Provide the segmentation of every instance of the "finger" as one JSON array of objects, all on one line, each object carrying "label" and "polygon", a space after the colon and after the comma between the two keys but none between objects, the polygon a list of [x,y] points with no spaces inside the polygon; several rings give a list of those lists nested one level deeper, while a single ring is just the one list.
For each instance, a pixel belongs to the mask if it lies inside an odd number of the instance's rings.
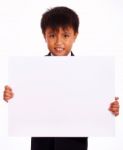
[{"label": "finger", "polygon": [[111,106],[115,105],[119,106],[119,102],[117,100],[113,102],[112,101]]},{"label": "finger", "polygon": [[111,106],[110,108],[109,106],[109,111],[113,112],[118,111],[119,113],[119,106]]},{"label": "finger", "polygon": [[10,98],[8,97],[7,97],[4,97],[4,99],[7,103]]},{"label": "finger", "polygon": [[119,108],[120,106],[116,104],[114,104],[110,107],[115,108]]},{"label": "finger", "polygon": [[4,96],[8,97],[12,97],[13,93],[7,93],[9,92],[6,93],[5,91]]},{"label": "finger", "polygon": [[109,106],[112,108],[119,108],[120,107],[119,104],[114,103]]},{"label": "finger", "polygon": [[119,97],[115,97],[116,102],[118,99],[119,101]]},{"label": "finger", "polygon": [[112,107],[120,107],[118,103],[113,103],[109,106]]},{"label": "finger", "polygon": [[10,99],[12,98],[14,94],[13,93],[9,94],[10,93],[5,93],[4,92],[3,97],[6,97]]},{"label": "finger", "polygon": [[120,115],[119,114],[119,112],[114,112],[113,114],[116,116]]},{"label": "finger", "polygon": [[5,87],[5,91],[6,90],[12,91],[12,88],[10,86],[6,85]]},{"label": "finger", "polygon": [[113,112],[118,112],[119,110],[119,108],[111,108],[110,111]]},{"label": "finger", "polygon": [[9,100],[13,98],[13,95],[5,95],[4,94],[3,99],[8,101]]}]

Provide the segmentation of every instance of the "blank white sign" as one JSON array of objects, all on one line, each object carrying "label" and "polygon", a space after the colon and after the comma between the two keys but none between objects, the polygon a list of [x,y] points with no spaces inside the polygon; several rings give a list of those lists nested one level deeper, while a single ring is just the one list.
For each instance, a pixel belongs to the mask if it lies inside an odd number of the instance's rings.
[{"label": "blank white sign", "polygon": [[9,57],[9,84],[12,88],[15,94],[13,99],[9,103],[9,136],[39,136],[43,137],[52,136],[58,137],[67,136],[71,137],[90,136],[114,136],[114,117],[108,109],[110,104],[114,98],[115,94],[114,90],[115,88],[114,81],[114,58],[107,56],[100,56],[68,57],[63,57],[57,56],[59,57]]}]

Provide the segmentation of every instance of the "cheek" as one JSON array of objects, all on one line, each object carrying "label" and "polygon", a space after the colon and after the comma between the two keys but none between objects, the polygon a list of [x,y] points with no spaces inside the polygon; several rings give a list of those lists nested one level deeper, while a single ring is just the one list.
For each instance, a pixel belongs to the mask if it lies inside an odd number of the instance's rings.
[{"label": "cheek", "polygon": [[53,46],[55,44],[52,42],[48,42],[49,47],[50,46]]},{"label": "cheek", "polygon": [[51,46],[52,45],[52,41],[48,39],[46,39],[46,42],[48,46]]},{"label": "cheek", "polygon": [[67,47],[72,47],[74,41],[72,40],[70,40],[66,43]]},{"label": "cheek", "polygon": [[47,46],[49,49],[53,49],[54,45],[53,43],[49,42],[47,42]]}]

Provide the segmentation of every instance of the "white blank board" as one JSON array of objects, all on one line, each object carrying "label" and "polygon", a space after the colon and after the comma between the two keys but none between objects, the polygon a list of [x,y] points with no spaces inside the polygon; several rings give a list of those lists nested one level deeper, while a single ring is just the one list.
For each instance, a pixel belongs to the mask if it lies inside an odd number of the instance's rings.
[{"label": "white blank board", "polygon": [[36,136],[45,137],[49,136],[62,137],[99,136],[114,136],[114,117],[108,109],[110,104],[114,98],[115,94],[114,65],[114,58],[107,56],[99,56],[67,57],[48,57],[9,57],[9,84],[12,88],[15,94],[13,99],[9,103],[9,136]]}]

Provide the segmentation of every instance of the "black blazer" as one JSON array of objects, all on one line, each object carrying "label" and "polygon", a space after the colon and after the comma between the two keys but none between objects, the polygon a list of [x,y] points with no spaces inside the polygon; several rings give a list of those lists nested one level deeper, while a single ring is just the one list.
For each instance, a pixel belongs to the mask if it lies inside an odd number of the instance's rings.
[{"label": "black blazer", "polygon": [[[51,56],[51,52],[50,52],[46,55],[44,56]],[[71,50],[71,56],[74,56],[73,52]]]},{"label": "black blazer", "polygon": [[[88,146],[88,138],[86,137],[32,137],[31,140],[31,150],[87,150]],[[47,55],[44,56],[51,56],[51,55],[50,51]],[[74,55],[71,51],[71,56],[75,56]]]}]

